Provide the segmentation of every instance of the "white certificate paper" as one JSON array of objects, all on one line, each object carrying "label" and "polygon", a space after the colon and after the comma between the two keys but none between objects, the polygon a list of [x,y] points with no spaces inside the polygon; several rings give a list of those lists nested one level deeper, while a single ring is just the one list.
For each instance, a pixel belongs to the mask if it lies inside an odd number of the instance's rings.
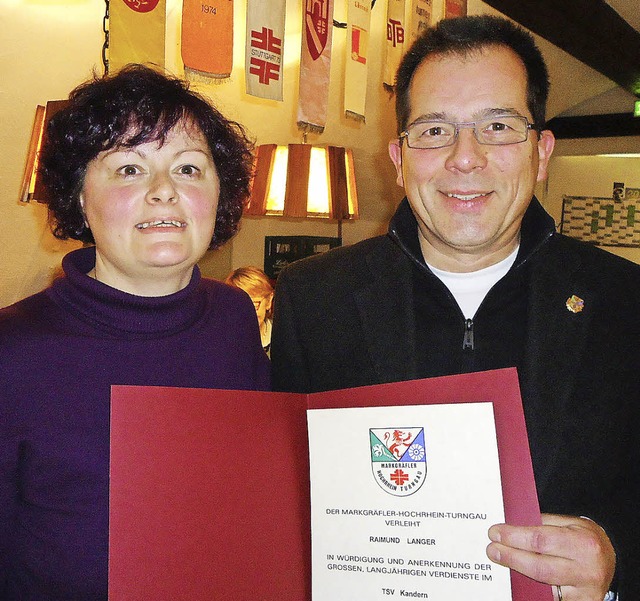
[{"label": "white certificate paper", "polygon": [[434,601],[512,601],[509,570],[491,562],[484,552],[489,541],[487,531],[492,524],[505,522],[493,404],[486,402],[452,404],[328,409],[308,410],[311,488],[312,564],[312,601],[427,599]]}]

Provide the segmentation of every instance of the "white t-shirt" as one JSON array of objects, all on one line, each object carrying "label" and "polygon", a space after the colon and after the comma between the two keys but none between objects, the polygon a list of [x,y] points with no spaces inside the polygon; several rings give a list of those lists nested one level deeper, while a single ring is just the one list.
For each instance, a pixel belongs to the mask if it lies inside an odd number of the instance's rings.
[{"label": "white t-shirt", "polygon": [[489,291],[509,270],[515,261],[519,249],[519,245],[508,257],[498,263],[477,271],[466,273],[457,273],[440,270],[427,263],[432,272],[444,283],[451,292],[461,309],[466,319],[472,319],[483,300]]}]

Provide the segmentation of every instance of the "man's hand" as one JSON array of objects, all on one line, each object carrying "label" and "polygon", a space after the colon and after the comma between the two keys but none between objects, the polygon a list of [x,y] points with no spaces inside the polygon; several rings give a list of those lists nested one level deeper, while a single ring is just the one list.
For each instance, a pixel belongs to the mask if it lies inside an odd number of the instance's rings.
[{"label": "man's hand", "polygon": [[[517,571],[537,581],[562,587],[562,601],[602,601],[609,589],[615,571],[615,553],[611,543],[603,529],[594,522],[585,518],[548,514],[542,514],[543,526],[527,527],[510,526],[505,524],[494,525],[489,530],[490,543],[487,548],[487,555],[492,561]],[[554,587],[554,595],[557,600],[557,591]]]}]

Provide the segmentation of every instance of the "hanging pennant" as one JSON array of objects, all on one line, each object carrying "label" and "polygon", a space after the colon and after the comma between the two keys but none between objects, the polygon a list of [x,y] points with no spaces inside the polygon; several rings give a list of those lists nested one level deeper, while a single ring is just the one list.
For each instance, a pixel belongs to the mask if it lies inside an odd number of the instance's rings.
[{"label": "hanging pennant", "polygon": [[263,98],[283,101],[283,59],[285,24],[285,0],[271,0],[267,3],[263,0],[248,0],[247,7],[246,52],[245,56],[246,90],[247,94]]},{"label": "hanging pennant", "polygon": [[165,42],[166,0],[111,0],[109,7],[109,70],[114,73],[129,63],[152,63],[164,69],[165,63]]},{"label": "hanging pennant", "polygon": [[368,1],[358,0],[348,0],[347,15],[348,34],[347,41],[347,52],[345,72],[345,93],[344,97],[345,115],[360,121],[365,122],[365,106],[367,86],[369,34],[370,28],[371,9]]},{"label": "hanging pennant", "polygon": [[233,0],[184,0],[182,14],[182,30],[181,53],[185,68],[185,73],[189,79],[223,80],[229,77],[232,69],[233,47]]},{"label": "hanging pennant", "polygon": [[430,26],[432,19],[432,0],[411,0],[411,10],[409,26],[410,28],[410,32],[409,47],[421,33]]},{"label": "hanging pennant", "polygon": [[467,15],[467,0],[445,0],[445,18],[463,17]]},{"label": "hanging pennant", "polygon": [[445,17],[445,4],[446,0],[431,0],[431,17],[430,26],[434,26],[436,24]]},{"label": "hanging pennant", "polygon": [[333,0],[306,0],[303,12],[303,24],[302,47],[300,67],[299,99],[297,117],[297,123],[299,128],[317,133],[323,133],[326,121],[330,73],[333,12]]},{"label": "hanging pennant", "polygon": [[405,0],[388,0],[387,13],[387,34],[386,55],[384,67],[383,82],[384,87],[390,90],[394,89],[396,73],[400,64],[401,59],[404,53],[405,43],[406,21],[406,4]]}]

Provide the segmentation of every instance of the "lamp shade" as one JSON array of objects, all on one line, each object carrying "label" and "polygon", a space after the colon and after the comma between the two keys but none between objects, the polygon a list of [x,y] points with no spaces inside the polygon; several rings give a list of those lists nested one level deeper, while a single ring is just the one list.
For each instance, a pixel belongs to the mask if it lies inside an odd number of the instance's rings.
[{"label": "lamp shade", "polygon": [[40,148],[46,136],[46,127],[51,117],[68,104],[68,100],[56,100],[46,102],[46,107],[37,105],[35,118],[28,150],[20,197],[20,202],[28,202],[32,200],[44,203],[48,202],[48,193],[42,182],[38,172]]},{"label": "lamp shade", "polygon": [[338,220],[356,219],[358,215],[357,196],[352,151],[341,147],[329,146],[325,147],[306,144],[291,144],[287,146],[278,146],[274,144],[266,144],[258,147],[256,157],[250,204],[244,214],[249,215],[270,215],[294,218],[317,217]]}]

